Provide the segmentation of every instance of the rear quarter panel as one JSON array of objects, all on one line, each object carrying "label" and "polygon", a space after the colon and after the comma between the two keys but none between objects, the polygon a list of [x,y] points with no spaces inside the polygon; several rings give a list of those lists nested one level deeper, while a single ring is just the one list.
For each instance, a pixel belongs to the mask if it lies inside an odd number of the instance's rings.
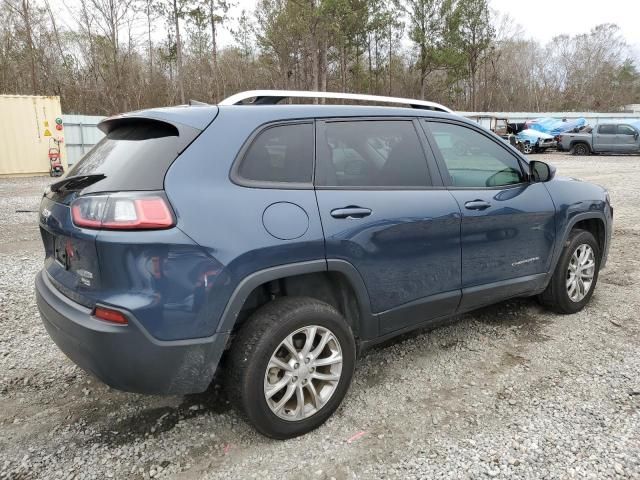
[{"label": "rear quarter panel", "polygon": [[[234,184],[229,177],[231,166],[237,154],[250,134],[260,125],[273,121],[273,113],[268,109],[253,109],[250,117],[242,107],[222,109],[213,124],[174,162],[165,179],[165,191],[177,215],[178,221],[177,227],[202,247],[219,267],[207,278],[208,325],[200,332],[202,336],[214,334],[221,316],[234,290],[245,277],[257,271],[280,265],[324,259],[324,241],[314,189],[299,190],[251,188]],[[305,231],[295,239],[285,240],[274,237],[263,226],[263,216],[267,207],[279,202],[298,205],[306,214],[309,223]],[[284,207],[282,214],[291,211]]]}]

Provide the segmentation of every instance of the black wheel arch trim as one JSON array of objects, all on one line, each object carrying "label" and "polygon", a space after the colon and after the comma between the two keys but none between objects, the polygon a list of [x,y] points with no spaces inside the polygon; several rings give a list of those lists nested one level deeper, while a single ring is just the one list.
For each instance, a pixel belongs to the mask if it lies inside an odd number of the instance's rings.
[{"label": "black wheel arch trim", "polygon": [[600,212],[584,212],[577,214],[568,221],[561,238],[561,242],[558,243],[554,251],[554,255],[550,270],[547,274],[547,284],[554,272],[563,250],[571,232],[577,223],[584,220],[596,219],[602,221],[605,227],[605,244],[603,247],[601,254],[601,268],[605,266],[610,239],[610,232],[611,226],[604,214]]},{"label": "black wheel arch trim", "polygon": [[345,260],[331,259],[327,260],[323,259],[276,266],[255,272],[244,278],[238,285],[232,294],[218,324],[216,333],[230,332],[233,328],[245,302],[254,289],[267,282],[287,277],[319,272],[337,272],[343,274],[347,279],[355,293],[360,315],[358,330],[361,336],[368,338],[378,336],[378,324],[371,313],[369,296],[362,277],[353,265]]},{"label": "black wheel arch trim", "polygon": [[[602,221],[605,228],[605,245],[603,245],[603,250],[607,249],[607,244],[609,240],[610,224],[607,220],[606,216],[602,213],[598,212],[582,212],[584,213],[577,214],[569,221],[565,230],[561,246],[562,248],[568,239],[571,232],[577,223],[581,221],[595,219]],[[561,251],[561,247],[559,250]]]},{"label": "black wheel arch trim", "polygon": [[359,339],[366,339],[378,337],[379,332],[379,323],[377,318],[372,314],[369,295],[362,277],[354,265],[345,260],[335,259],[327,259],[328,272],[337,272],[343,274],[349,282],[355,293],[360,316],[357,332],[353,334]]}]

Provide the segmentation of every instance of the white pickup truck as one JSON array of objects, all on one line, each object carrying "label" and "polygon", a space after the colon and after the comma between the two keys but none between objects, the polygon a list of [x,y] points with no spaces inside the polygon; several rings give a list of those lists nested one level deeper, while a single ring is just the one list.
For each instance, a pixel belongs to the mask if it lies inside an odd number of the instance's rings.
[{"label": "white pickup truck", "polygon": [[595,126],[591,133],[565,133],[560,136],[559,144],[563,150],[570,151],[575,155],[586,155],[603,152],[612,153],[640,153],[640,123],[633,124],[625,123],[602,123]]}]

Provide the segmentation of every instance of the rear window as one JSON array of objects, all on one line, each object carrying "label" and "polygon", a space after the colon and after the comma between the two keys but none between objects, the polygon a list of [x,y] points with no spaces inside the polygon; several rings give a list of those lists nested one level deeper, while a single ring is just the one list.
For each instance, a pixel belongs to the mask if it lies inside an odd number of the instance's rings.
[{"label": "rear window", "polygon": [[86,188],[84,192],[95,192],[125,190],[162,190],[166,172],[171,164],[188,144],[196,138],[200,131],[187,126],[180,126],[180,130],[175,126],[164,122],[144,119],[121,119],[107,126],[108,134],[76,164],[71,168],[66,178],[100,174],[105,177]]}]

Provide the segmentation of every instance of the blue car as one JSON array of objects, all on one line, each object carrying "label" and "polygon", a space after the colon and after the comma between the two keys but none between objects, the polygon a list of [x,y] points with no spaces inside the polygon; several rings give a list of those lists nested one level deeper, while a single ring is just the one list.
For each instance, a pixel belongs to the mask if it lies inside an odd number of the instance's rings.
[{"label": "blue car", "polygon": [[524,129],[516,135],[516,139],[521,147],[521,151],[526,154],[535,153],[544,153],[549,148],[557,148],[557,142],[553,136],[537,130],[531,129]]},{"label": "blue car", "polygon": [[[554,168],[540,161],[530,161],[491,132],[437,104],[418,100],[315,92],[255,91],[236,95],[217,104],[143,110],[108,118],[99,125],[106,137],[43,194],[38,221],[47,258],[36,279],[37,301],[43,323],[54,342],[71,360],[115,389],[150,394],[180,394],[204,392],[214,380],[222,382],[231,400],[261,433],[281,440],[318,428],[339,406],[352,380],[357,353],[403,332],[438,325],[457,315],[513,297],[536,297],[546,307],[563,314],[577,313],[590,301],[609,249],[613,212],[607,192],[599,186],[556,176]],[[321,97],[407,105],[411,107],[335,105],[276,105],[285,97]]]}]

